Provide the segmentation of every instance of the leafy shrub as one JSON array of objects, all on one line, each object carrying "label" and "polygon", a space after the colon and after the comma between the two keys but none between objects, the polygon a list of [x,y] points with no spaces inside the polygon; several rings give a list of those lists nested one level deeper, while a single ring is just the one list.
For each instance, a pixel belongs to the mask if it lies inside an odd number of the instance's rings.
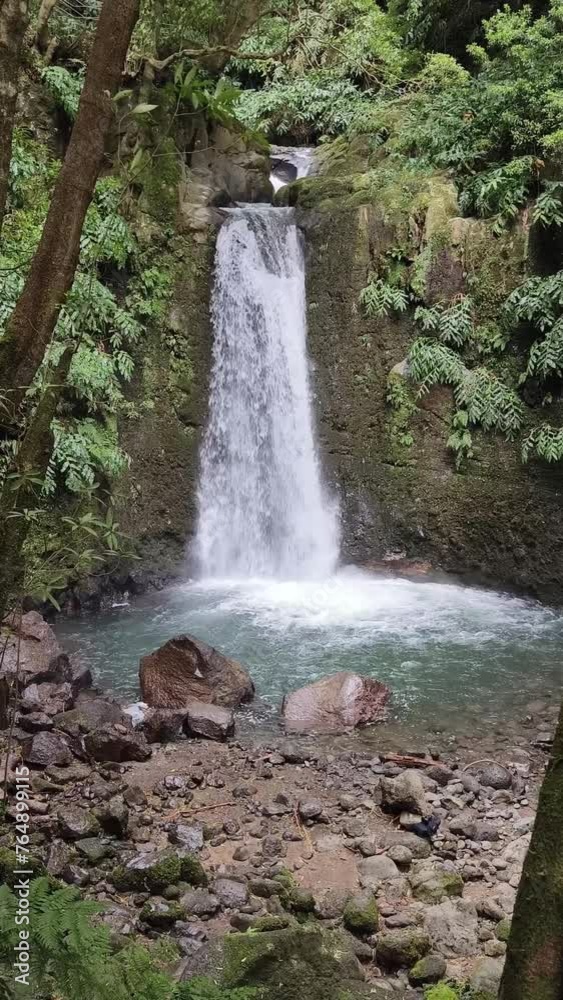
[{"label": "leafy shrub", "polygon": [[42,81],[58,106],[65,112],[70,121],[74,121],[77,114],[80,97],[84,79],[84,70],[82,69],[77,73],[73,73],[61,66],[49,66],[42,71]]},{"label": "leafy shrub", "polygon": [[408,294],[402,289],[391,285],[382,279],[373,276],[366,287],[362,291],[360,295],[360,301],[368,316],[379,318],[387,315],[393,311],[402,312],[407,309],[408,301]]}]

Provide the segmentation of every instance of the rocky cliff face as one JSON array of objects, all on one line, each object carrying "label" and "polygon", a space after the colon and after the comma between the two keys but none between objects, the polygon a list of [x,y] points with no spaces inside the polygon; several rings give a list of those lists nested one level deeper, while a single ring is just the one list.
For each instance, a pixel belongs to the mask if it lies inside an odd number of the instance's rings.
[{"label": "rocky cliff face", "polygon": [[[417,191],[400,190],[400,185],[382,186],[378,196],[364,188],[361,174],[328,176],[310,180],[285,191],[285,199],[296,203],[307,235],[309,351],[313,362],[320,436],[328,479],[340,497],[346,559],[363,564],[397,555],[427,560],[434,566],[474,581],[521,589],[547,599],[560,600],[563,565],[563,528],[560,511],[563,474],[539,464],[522,465],[519,448],[492,434],[475,434],[475,456],[459,472],[446,445],[453,408],[451,390],[437,387],[421,399],[409,377],[405,358],[414,336],[412,320],[406,313],[375,320],[367,318],[358,302],[375,260],[408,240],[416,242],[426,302],[449,299],[470,286],[485,319],[521,279],[529,264],[531,242],[524,217],[511,233],[496,237],[487,223],[458,218],[454,191],[436,177]],[[400,385],[399,405],[388,402],[391,384]]]}]

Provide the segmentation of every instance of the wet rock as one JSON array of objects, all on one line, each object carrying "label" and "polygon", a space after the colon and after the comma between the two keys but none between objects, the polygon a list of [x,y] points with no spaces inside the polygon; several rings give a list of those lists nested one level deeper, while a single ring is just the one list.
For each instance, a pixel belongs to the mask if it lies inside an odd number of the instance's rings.
[{"label": "wet rock", "polygon": [[223,741],[233,735],[235,726],[233,713],[228,709],[206,702],[191,700],[188,705],[185,727],[187,734],[193,737],[201,737],[212,740]]},{"label": "wet rock", "polygon": [[383,778],[381,783],[383,807],[391,812],[398,813],[408,812],[418,814],[424,819],[430,816],[432,811],[428,802],[423,782],[419,773],[414,770],[406,770],[394,778]]},{"label": "wet rock", "polygon": [[382,882],[399,877],[400,872],[395,863],[388,857],[384,855],[380,855],[367,858],[361,861],[358,866],[360,883],[363,887],[377,890],[380,886]]},{"label": "wet rock", "polygon": [[151,751],[143,735],[118,724],[114,724],[102,729],[97,729],[87,734],[84,738],[84,745],[87,753],[96,761],[108,762],[144,761],[151,757]]},{"label": "wet rock", "polygon": [[378,964],[387,969],[392,970],[403,968],[411,968],[430,951],[431,943],[428,934],[423,930],[413,927],[379,933],[377,937],[376,955]]},{"label": "wet rock", "polygon": [[449,958],[472,955],[478,951],[478,940],[477,936],[478,924],[476,908],[471,902],[464,900],[447,900],[437,905],[431,906],[426,910],[424,917],[424,925],[432,943],[433,949],[444,957]]},{"label": "wet rock", "polygon": [[242,882],[227,878],[220,878],[215,880],[212,887],[212,891],[219,899],[222,906],[229,909],[238,909],[245,906],[248,901],[248,889],[246,884]]},{"label": "wet rock", "polygon": [[390,696],[390,690],[379,681],[345,672],[340,672],[304,687],[286,696],[282,704],[282,714],[286,727],[293,730],[325,732],[337,731],[383,720],[386,716],[386,704]]},{"label": "wet rock", "polygon": [[203,826],[197,823],[191,824],[175,823],[170,828],[168,832],[168,838],[172,844],[176,844],[189,851],[198,851],[202,849],[204,841],[204,833]]},{"label": "wet rock", "polygon": [[76,805],[61,805],[57,811],[57,820],[61,836],[68,840],[77,840],[94,836],[100,832],[100,824],[94,815],[88,810]]},{"label": "wet rock", "polygon": [[181,635],[171,640],[154,652],[142,658],[140,666],[140,681],[143,700],[151,707],[166,708],[184,708],[192,700],[228,707],[236,707],[254,697],[254,686],[247,672],[241,664],[227,657],[198,639],[188,635]]},{"label": "wet rock", "polygon": [[445,976],[447,965],[446,961],[442,956],[434,954],[430,954],[422,958],[412,968],[409,973],[409,981],[412,986],[417,987],[439,982]]},{"label": "wet rock", "polygon": [[343,921],[346,928],[354,934],[367,935],[373,933],[377,930],[379,922],[379,912],[375,897],[371,891],[364,891],[351,897],[345,907],[343,914]]},{"label": "wet rock", "polygon": [[144,905],[140,913],[140,919],[145,923],[152,927],[160,929],[165,929],[171,927],[179,920],[183,920],[186,916],[186,912],[182,905],[177,902],[156,899],[147,901]]},{"label": "wet rock", "polygon": [[22,759],[32,767],[46,768],[52,766],[64,766],[71,763],[73,758],[66,739],[60,734],[56,732],[39,732],[30,739],[22,742]]},{"label": "wet rock", "polygon": [[148,743],[163,743],[176,741],[182,736],[187,716],[185,709],[170,709],[154,708],[148,710],[145,715],[142,728]]}]

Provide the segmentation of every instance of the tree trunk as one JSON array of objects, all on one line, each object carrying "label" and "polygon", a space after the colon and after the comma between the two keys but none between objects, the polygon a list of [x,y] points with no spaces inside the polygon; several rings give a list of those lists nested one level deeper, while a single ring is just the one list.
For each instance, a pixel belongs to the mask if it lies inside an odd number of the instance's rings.
[{"label": "tree trunk", "polygon": [[49,19],[58,1],[59,0],[41,0],[36,25],[35,43],[39,51],[43,52],[47,49],[49,40],[48,37],[48,25]]},{"label": "tree trunk", "polygon": [[12,146],[12,138],[17,99],[22,47],[28,19],[28,0],[1,0],[0,5],[0,234],[5,213]]},{"label": "tree trunk", "polygon": [[563,996],[563,710],[562,706],[550,761],[540,793],[537,815],[530,846],[525,862],[516,902],[505,967],[498,1000],[560,1000]]},{"label": "tree trunk", "polygon": [[39,245],[32,262],[23,291],[7,325],[5,336],[0,345],[0,387],[16,410],[40,366],[56,325],[65,297],[73,283],[79,256],[82,227],[104,159],[105,142],[111,123],[114,105],[112,99],[118,89],[132,32],[139,14],[139,0],[104,0],[88,65],[77,117],[63,164],[57,179],[51,203]]}]

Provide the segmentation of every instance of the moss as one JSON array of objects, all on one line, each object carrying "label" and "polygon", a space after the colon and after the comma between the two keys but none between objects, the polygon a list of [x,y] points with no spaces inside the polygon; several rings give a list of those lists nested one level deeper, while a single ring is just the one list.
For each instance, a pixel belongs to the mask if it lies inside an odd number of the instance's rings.
[{"label": "moss", "polygon": [[180,858],[180,881],[186,882],[191,885],[198,886],[206,886],[208,883],[208,877],[199,859],[194,854],[186,854]]},{"label": "moss", "polygon": [[425,990],[424,996],[425,1000],[460,1000],[460,994],[458,990],[444,982],[442,982],[430,987]]},{"label": "moss", "polygon": [[9,848],[0,848],[0,884],[5,884],[11,887],[16,883],[20,876],[15,873],[23,869],[32,873],[32,877],[37,877],[45,874],[45,869],[43,863],[38,859],[31,855],[23,862],[18,859],[16,853]]},{"label": "moss", "polygon": [[176,145],[172,136],[165,136],[158,141],[158,156],[148,156],[147,161],[140,174],[140,181],[143,189],[139,204],[140,208],[160,224],[165,225],[174,222],[178,201],[178,186],[180,179],[180,167]]},{"label": "moss", "polygon": [[371,893],[367,893],[360,896],[356,896],[347,903],[343,913],[344,926],[353,933],[362,934],[371,934],[377,930],[379,921],[379,911],[375,897]]},{"label": "moss", "polygon": [[348,988],[355,997],[358,982],[363,978],[352,950],[338,933],[324,931],[317,928],[296,926],[285,930],[256,934],[229,934],[222,942],[222,985],[228,988],[247,986],[263,987],[265,1000],[325,1000],[345,994]]},{"label": "moss", "polygon": [[[157,855],[153,863],[139,868],[121,865],[116,867],[111,874],[111,880],[118,891],[146,891],[156,894],[162,892],[167,886],[176,884],[181,881],[190,881],[185,877],[190,865],[185,865],[186,859],[175,854]],[[195,872],[200,865],[196,858]],[[193,882],[190,884],[205,884]]]},{"label": "moss", "polygon": [[430,951],[430,939],[425,932],[417,928],[406,928],[399,930],[386,932],[378,936],[376,952],[379,964],[390,969],[411,968]]},{"label": "moss", "polygon": [[286,870],[275,876],[275,881],[279,882],[281,886],[280,897],[282,904],[285,908],[297,913],[312,913],[315,908],[315,900],[313,894],[308,890],[301,888],[292,873]]},{"label": "moss", "polygon": [[266,932],[285,929],[290,926],[291,920],[290,916],[283,916],[271,914],[267,914],[258,918],[253,922],[252,927],[253,930],[259,932]]},{"label": "moss", "polygon": [[158,928],[167,928],[173,926],[177,921],[186,919],[186,909],[177,902],[173,901],[167,902],[165,906],[156,905],[154,902],[148,901],[142,908],[140,912],[140,919],[151,926]]},{"label": "moss", "polygon": [[510,933],[511,927],[511,921],[509,918],[505,918],[496,925],[495,930],[495,934],[498,940],[506,942],[509,940]]},{"label": "moss", "polygon": [[418,411],[415,399],[415,390],[413,385],[406,376],[397,371],[392,371],[388,378],[387,389],[388,417],[386,422],[387,426],[387,449],[386,460],[397,466],[413,464],[412,449],[414,442],[412,422],[414,416]]},{"label": "moss", "polygon": [[413,886],[413,894],[414,898],[425,903],[430,904],[438,903],[447,898],[461,896],[463,891],[463,878],[457,873],[453,873],[445,872],[434,876]]}]

